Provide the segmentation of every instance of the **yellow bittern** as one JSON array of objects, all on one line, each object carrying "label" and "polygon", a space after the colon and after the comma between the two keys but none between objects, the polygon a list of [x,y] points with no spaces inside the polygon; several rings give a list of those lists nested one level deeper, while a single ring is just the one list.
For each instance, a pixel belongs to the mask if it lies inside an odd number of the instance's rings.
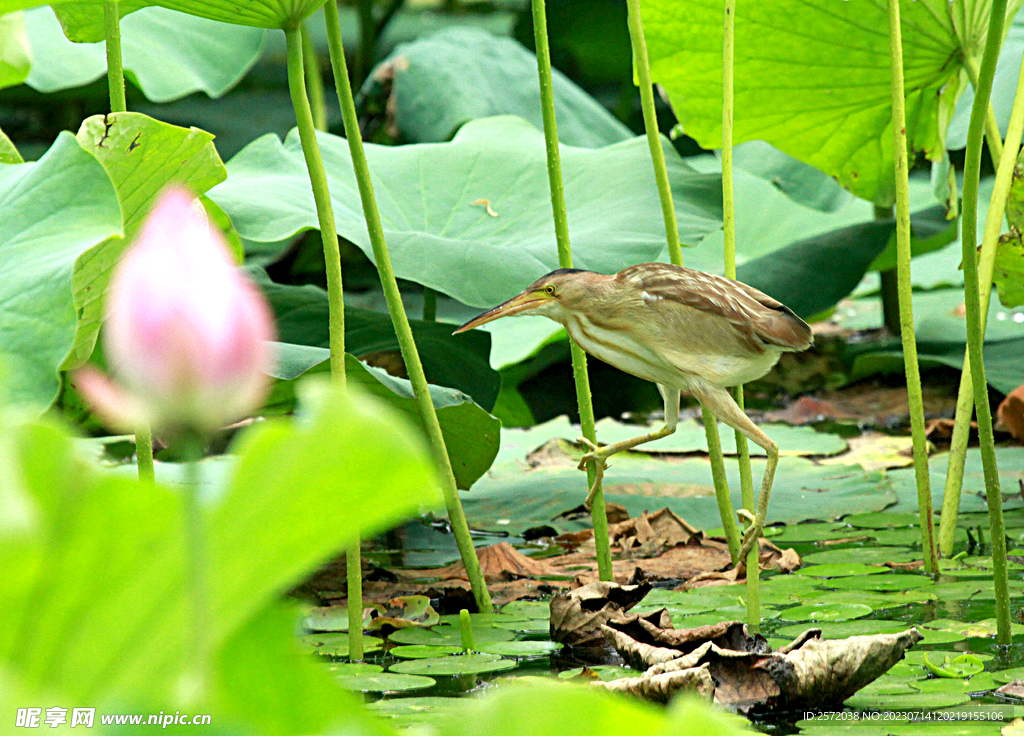
[{"label": "yellow bittern", "polygon": [[631,266],[611,276],[578,269],[560,269],[544,275],[518,295],[462,325],[456,332],[462,332],[502,317],[520,314],[543,315],[564,326],[572,340],[587,352],[621,370],[657,384],[665,402],[665,425],[657,430],[601,447],[581,438],[589,449],[579,467],[595,459],[599,474],[587,500],[588,508],[609,456],[672,434],[677,427],[680,391],[689,391],[704,408],[766,450],[767,462],[756,514],[751,520],[739,558],[744,559],[763,530],[772,483],[778,459],[778,447],[737,405],[727,388],[760,378],[773,367],[782,353],[806,350],[812,343],[811,328],[790,309],[753,287],[724,277],[662,263],[648,263]]}]

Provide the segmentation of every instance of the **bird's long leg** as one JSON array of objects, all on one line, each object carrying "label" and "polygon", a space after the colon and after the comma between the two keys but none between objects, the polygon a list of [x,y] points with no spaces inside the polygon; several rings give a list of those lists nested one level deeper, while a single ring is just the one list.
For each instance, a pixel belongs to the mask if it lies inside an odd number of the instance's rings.
[{"label": "bird's long leg", "polygon": [[743,434],[766,451],[767,461],[756,513],[753,522],[746,532],[741,550],[737,560],[745,560],[763,531],[771,489],[778,460],[778,447],[739,407],[727,389],[697,379],[691,379],[689,388],[700,404],[708,409],[729,426]]},{"label": "bird's long leg", "polygon": [[639,445],[665,437],[675,433],[678,421],[680,393],[679,389],[668,388],[659,384],[658,387],[663,396],[665,409],[665,424],[659,429],[631,438],[603,446],[598,446],[584,438],[579,438],[579,442],[586,445],[591,450],[584,455],[579,465],[579,469],[583,470],[590,460],[596,461],[597,475],[584,503],[586,508],[590,509],[594,495],[603,477],[603,472],[606,466],[605,460],[616,453],[631,449]]}]

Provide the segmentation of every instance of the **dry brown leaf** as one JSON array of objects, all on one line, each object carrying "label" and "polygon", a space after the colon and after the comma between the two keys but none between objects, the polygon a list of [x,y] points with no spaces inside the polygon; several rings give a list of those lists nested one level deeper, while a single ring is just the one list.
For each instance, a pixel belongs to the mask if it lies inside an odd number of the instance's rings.
[{"label": "dry brown leaf", "polygon": [[[534,578],[560,575],[565,573],[553,567],[547,562],[532,559],[519,552],[506,541],[489,547],[478,548],[477,552],[483,574],[487,583],[508,581],[528,577]],[[401,578],[410,579],[419,578],[462,579],[469,580],[464,564],[460,561],[446,567],[421,569],[397,569],[393,572]]]},{"label": "dry brown leaf", "polygon": [[653,587],[649,584],[625,586],[609,582],[595,582],[553,597],[550,604],[551,617],[550,630],[552,640],[571,646],[586,646],[601,643],[604,639],[599,627],[611,619],[622,615],[645,596]]},{"label": "dry brown leaf", "polygon": [[610,682],[593,682],[590,686],[614,692],[628,694],[655,702],[666,703],[676,694],[682,692],[694,693],[709,700],[715,695],[715,685],[708,664],[694,668],[681,670],[648,677],[621,678]]},{"label": "dry brown leaf", "polygon": [[1018,699],[1024,699],[1024,681],[1018,680],[1014,680],[1002,686],[995,691],[997,694]]},{"label": "dry brown leaf", "polygon": [[1015,439],[1024,441],[1024,384],[1007,394],[999,406],[997,412],[998,421]]}]

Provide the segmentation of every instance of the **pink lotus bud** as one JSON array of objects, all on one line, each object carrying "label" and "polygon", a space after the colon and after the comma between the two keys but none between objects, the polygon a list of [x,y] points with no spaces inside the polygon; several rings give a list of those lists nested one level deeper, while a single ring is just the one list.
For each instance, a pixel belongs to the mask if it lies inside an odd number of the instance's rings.
[{"label": "pink lotus bud", "polygon": [[273,359],[267,342],[275,339],[271,313],[260,292],[239,272],[219,232],[209,226],[201,206],[186,191],[175,187],[164,192],[148,215],[138,237],[114,271],[106,304],[105,353],[108,364],[133,401],[118,399],[114,388],[98,386],[96,374],[79,374],[75,382],[104,418],[123,421],[141,406],[146,417],[157,429],[174,431],[183,428],[207,432],[246,415],[260,405],[269,387],[267,373]]}]

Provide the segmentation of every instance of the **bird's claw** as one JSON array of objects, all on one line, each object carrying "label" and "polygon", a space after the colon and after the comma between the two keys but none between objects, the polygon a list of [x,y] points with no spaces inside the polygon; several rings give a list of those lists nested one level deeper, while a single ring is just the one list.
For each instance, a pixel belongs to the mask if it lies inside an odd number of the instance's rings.
[{"label": "bird's claw", "polygon": [[757,517],[744,510],[745,512],[744,519],[749,515],[751,523],[744,535],[740,552],[737,560],[745,562],[749,553],[754,549],[763,533],[764,520]]},{"label": "bird's claw", "polygon": [[592,507],[593,499],[602,481],[604,472],[608,466],[605,458],[601,453],[601,448],[592,441],[584,437],[580,437],[577,441],[587,447],[590,450],[584,454],[578,466],[578,470],[586,470],[587,462],[594,461],[596,473],[594,481],[590,488],[587,496],[584,502],[584,507],[589,511]]}]

